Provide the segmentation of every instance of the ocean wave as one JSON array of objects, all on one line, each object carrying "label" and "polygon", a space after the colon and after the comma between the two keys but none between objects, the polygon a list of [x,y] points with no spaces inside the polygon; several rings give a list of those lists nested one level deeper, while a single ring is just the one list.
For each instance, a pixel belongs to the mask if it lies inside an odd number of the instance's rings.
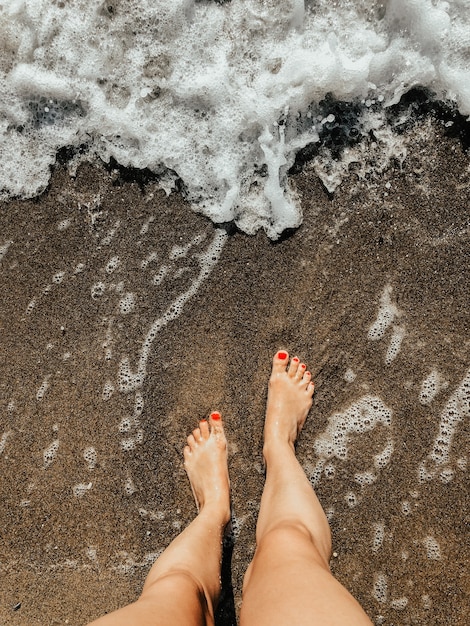
[{"label": "ocean wave", "polygon": [[147,168],[160,177],[162,186],[169,192],[177,181],[194,208],[218,223],[233,222],[248,234],[262,228],[275,239],[287,228],[297,227],[302,221],[301,208],[287,177],[290,168],[311,153],[316,171],[330,192],[339,185],[351,160],[366,159],[363,152],[353,152],[362,137],[371,138],[381,156],[375,167],[384,167],[393,155],[404,159],[403,148],[388,111],[416,86],[427,88],[438,99],[451,101],[464,117],[470,115],[470,1],[392,0],[385,2],[285,0],[209,1],[79,0],[0,0],[0,81],[3,95],[0,104],[1,197],[34,196],[46,188],[60,148],[75,147],[75,160],[96,156],[108,163],[112,158],[125,167]]}]

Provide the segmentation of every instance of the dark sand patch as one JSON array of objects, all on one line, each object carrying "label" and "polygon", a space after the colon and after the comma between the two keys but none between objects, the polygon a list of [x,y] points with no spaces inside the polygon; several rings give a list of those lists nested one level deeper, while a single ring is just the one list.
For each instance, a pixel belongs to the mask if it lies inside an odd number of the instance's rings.
[{"label": "dark sand patch", "polygon": [[[297,447],[300,460],[309,473],[317,466],[314,442],[332,417],[368,393],[379,397],[393,412],[391,429],[378,427],[353,439],[346,460],[334,459],[335,478],[321,477],[316,492],[331,517],[335,554],[331,567],[377,624],[424,624],[465,626],[469,601],[466,574],[468,563],[468,406],[464,407],[450,449],[451,481],[418,481],[418,467],[432,449],[443,409],[469,369],[468,267],[468,191],[470,187],[469,163],[457,142],[444,138],[439,128],[427,122],[410,132],[408,156],[402,169],[390,169],[380,178],[359,181],[353,174],[330,200],[309,166],[294,181],[303,203],[305,224],[291,237],[274,245],[261,233],[252,238],[238,233],[228,238],[219,262],[177,319],[161,329],[151,347],[142,388],[143,410],[133,421],[137,393],[119,393],[118,364],[127,355],[134,370],[142,342],[151,325],[199,274],[199,260],[190,254],[204,251],[214,235],[213,224],[191,212],[176,192],[168,197],[154,185],[120,184],[99,165],[82,166],[73,181],[64,170],[56,170],[47,193],[37,200],[13,201],[1,207],[1,240],[12,242],[2,261],[0,438],[5,432],[1,481],[0,619],[7,624],[83,624],[136,598],[152,560],[195,515],[195,507],[180,458],[186,436],[200,417],[217,408],[226,416],[236,535],[231,568],[235,602],[239,606],[243,574],[253,554],[256,517],[262,488],[261,441],[266,386],[272,353],[281,346],[307,359],[316,382],[315,404]],[[367,339],[385,285],[390,285],[405,333],[400,351],[389,366],[384,361],[392,330],[376,342]],[[361,487],[353,477],[372,468],[374,457],[392,436],[394,451],[374,483]],[[434,368],[446,383],[428,407],[418,402],[421,384]],[[119,303],[127,292],[135,295],[135,310],[122,314]],[[58,448],[51,464],[44,468],[44,451],[58,439]],[[201,234],[188,256],[178,256],[174,247],[185,245]],[[439,544],[439,558],[427,558],[427,547],[432,539]],[[384,528],[381,545],[372,550],[376,529]],[[95,467],[83,455],[90,446],[96,451]],[[168,271],[159,285],[153,280],[163,265]],[[381,581],[388,584],[381,601],[375,597]],[[348,367],[357,375],[352,383],[344,379]],[[228,598],[223,624],[231,624]],[[355,507],[347,504],[350,491],[358,498]],[[99,282],[106,286],[102,295],[93,290]],[[153,251],[157,258],[141,266]],[[78,484],[85,495],[73,495]]]}]

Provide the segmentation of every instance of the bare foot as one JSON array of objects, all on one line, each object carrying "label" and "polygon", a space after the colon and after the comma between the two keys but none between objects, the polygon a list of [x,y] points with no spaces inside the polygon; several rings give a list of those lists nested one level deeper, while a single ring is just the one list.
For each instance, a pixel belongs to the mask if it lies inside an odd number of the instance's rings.
[{"label": "bare foot", "polygon": [[187,439],[188,444],[184,449],[184,465],[189,479],[199,512],[205,509],[210,509],[213,515],[220,515],[220,522],[226,524],[230,518],[230,491],[227,460],[227,445],[220,414],[212,413],[208,421],[203,419],[199,425]]},{"label": "bare foot", "polygon": [[312,398],[314,390],[314,384],[311,380],[311,375],[304,364],[300,362],[299,357],[293,357],[288,366],[289,356],[286,351],[281,350],[273,357],[273,366],[268,388],[268,395],[264,435],[265,449],[272,444],[287,443],[293,448],[298,435],[305,421],[312,404]]}]

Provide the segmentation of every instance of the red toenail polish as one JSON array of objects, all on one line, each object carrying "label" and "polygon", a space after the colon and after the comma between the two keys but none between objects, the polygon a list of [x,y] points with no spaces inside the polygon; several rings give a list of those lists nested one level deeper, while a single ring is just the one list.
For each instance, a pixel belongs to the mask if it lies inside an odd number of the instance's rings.
[{"label": "red toenail polish", "polygon": [[211,413],[210,417],[214,420],[219,420],[221,419],[221,415],[219,413],[215,412],[213,413]]},{"label": "red toenail polish", "polygon": [[278,352],[278,358],[282,360],[283,360],[287,358],[287,354],[288,353],[282,351]]},{"label": "red toenail polish", "polygon": [[292,362],[298,363],[299,361],[300,360],[296,357],[295,356],[292,360],[294,361]]},{"label": "red toenail polish", "polygon": [[309,376],[312,374],[308,371],[304,373],[306,374],[305,375]]},{"label": "red toenail polish", "polygon": [[301,364],[301,368],[304,369],[306,368],[306,365],[305,364]]}]

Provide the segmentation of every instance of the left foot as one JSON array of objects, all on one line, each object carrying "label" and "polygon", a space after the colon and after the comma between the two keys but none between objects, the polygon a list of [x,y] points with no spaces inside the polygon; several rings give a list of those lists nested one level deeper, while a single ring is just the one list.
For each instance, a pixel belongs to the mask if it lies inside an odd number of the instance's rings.
[{"label": "left foot", "polygon": [[221,523],[226,524],[230,518],[230,490],[227,459],[227,444],[223,428],[221,417],[219,413],[212,413],[209,420],[202,420],[199,425],[187,439],[188,444],[184,449],[184,464],[193,492],[199,512],[210,507],[213,515],[219,516]]}]

